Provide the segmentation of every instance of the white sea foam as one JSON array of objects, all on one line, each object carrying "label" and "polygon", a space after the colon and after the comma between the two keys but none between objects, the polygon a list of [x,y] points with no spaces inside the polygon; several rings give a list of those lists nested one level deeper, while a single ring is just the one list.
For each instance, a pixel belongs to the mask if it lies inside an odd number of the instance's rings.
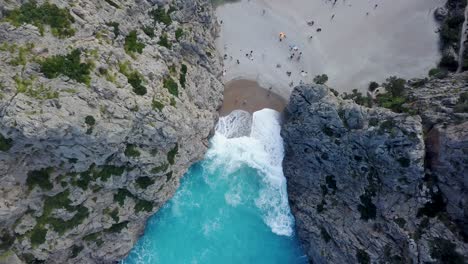
[{"label": "white sea foam", "polygon": [[[231,137],[239,134],[239,129],[243,131],[246,126],[244,122],[250,122],[243,113],[241,119],[238,111],[229,116],[220,118],[215,135],[211,141],[212,145],[207,154],[207,158],[211,160],[211,170],[222,168],[224,174],[229,174],[234,172],[242,166],[247,165],[257,170],[261,176],[263,185],[259,192],[254,204],[260,209],[264,221],[271,229],[275,234],[282,235],[291,236],[293,232],[293,218],[290,212],[287,196],[286,187],[286,181],[282,169],[282,162],[284,155],[283,143],[280,133],[280,115],[277,111],[269,109],[264,109],[254,113],[252,118],[251,131],[249,136]],[[228,200],[232,202],[232,196]]]}]

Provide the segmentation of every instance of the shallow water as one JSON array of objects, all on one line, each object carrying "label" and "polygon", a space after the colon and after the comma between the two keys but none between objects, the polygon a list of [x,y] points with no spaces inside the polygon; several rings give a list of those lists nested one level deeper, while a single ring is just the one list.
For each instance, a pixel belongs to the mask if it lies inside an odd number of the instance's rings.
[{"label": "shallow water", "polygon": [[294,220],[289,210],[286,191],[286,182],[282,172],[281,163],[283,156],[283,148],[279,123],[280,116],[278,112],[269,109],[259,111],[254,113],[250,134],[239,138],[226,138],[232,131],[241,128],[245,132],[245,119],[221,118],[217,130],[205,159],[191,167],[184,177],[176,194],[164,207],[149,220],[144,236],[139,241],[128,257],[123,263],[229,263],[308,263],[293,233]]}]

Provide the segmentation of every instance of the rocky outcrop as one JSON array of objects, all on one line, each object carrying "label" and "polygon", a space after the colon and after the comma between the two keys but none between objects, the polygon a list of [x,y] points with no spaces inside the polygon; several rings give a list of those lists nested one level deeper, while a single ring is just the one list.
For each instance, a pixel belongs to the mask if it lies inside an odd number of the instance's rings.
[{"label": "rocky outcrop", "polygon": [[[334,95],[325,85],[295,87],[286,110],[282,133],[285,144],[284,172],[288,182],[288,192],[291,209],[296,219],[297,233],[312,263],[421,263],[432,262],[443,263],[448,259],[461,264],[467,256],[468,247],[450,215],[445,213],[445,205],[460,200],[466,190],[457,183],[463,176],[452,177],[454,170],[463,175],[465,163],[454,166],[453,161],[462,162],[466,159],[464,138],[459,138],[468,130],[448,127],[449,131],[439,141],[439,150],[452,149],[438,155],[440,164],[454,167],[440,177],[441,182],[446,181],[445,191],[425,168],[426,147],[423,124],[425,117],[394,113],[387,109],[362,107],[349,100],[344,100]],[[457,192],[449,199],[444,193],[454,187]],[[454,214],[460,214],[461,208],[453,209]]]},{"label": "rocky outcrop", "polygon": [[468,242],[468,206],[467,202],[468,196],[468,71],[460,74],[453,74],[441,79],[435,77],[420,87],[410,88],[408,92],[409,106],[421,117],[425,132],[426,154],[425,158],[426,176],[435,183],[443,198],[444,204],[438,213],[438,217],[449,219],[465,242]]},{"label": "rocky outcrop", "polygon": [[45,0],[18,10],[25,1],[0,1],[0,133],[0,262],[17,263],[113,263],[126,255],[143,231],[146,219],[161,207],[174,193],[181,177],[189,166],[204,155],[222,97],[222,85],[218,79],[221,67],[212,45],[216,30],[211,3],[207,0],[147,1],[93,0],[68,1],[53,0],[44,5]]},{"label": "rocky outcrop", "polygon": [[438,31],[440,36],[440,46],[442,57],[438,67],[446,68],[451,71],[455,71],[459,72],[468,68],[468,52],[466,52],[466,47],[468,44],[465,40],[466,40],[467,29],[466,25],[467,21],[464,14],[468,11],[467,1],[463,0],[447,0],[444,6],[436,9],[434,13],[435,19],[440,22],[440,27]]}]

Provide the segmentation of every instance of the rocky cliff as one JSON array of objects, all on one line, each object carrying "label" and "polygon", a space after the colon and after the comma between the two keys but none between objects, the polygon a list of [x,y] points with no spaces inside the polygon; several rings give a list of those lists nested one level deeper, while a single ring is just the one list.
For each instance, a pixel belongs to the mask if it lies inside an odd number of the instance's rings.
[{"label": "rocky cliff", "polygon": [[188,166],[202,157],[207,147],[207,140],[217,118],[216,110],[222,99],[222,85],[217,77],[222,70],[212,45],[216,30],[213,13],[209,0],[137,1],[110,0],[48,1],[12,1],[0,0],[0,248],[0,263],[113,263],[126,255],[143,231],[146,220],[172,196]]},{"label": "rocky cliff", "polygon": [[295,88],[285,112],[285,120],[282,130],[285,146],[284,172],[288,182],[288,192],[291,208],[296,220],[297,232],[312,263],[465,263],[468,256],[468,248],[466,232],[466,214],[468,147],[467,113],[455,113],[463,107],[464,96],[468,95],[467,74],[451,76],[443,80],[433,79],[419,87],[411,89],[412,101],[409,105],[420,115],[398,114],[382,108],[367,108],[337,97],[325,85],[301,86]]}]

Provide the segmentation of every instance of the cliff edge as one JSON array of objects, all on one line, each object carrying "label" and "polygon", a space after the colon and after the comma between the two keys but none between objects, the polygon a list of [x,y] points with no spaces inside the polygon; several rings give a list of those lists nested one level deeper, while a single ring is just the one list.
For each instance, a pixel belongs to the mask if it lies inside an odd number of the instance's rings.
[{"label": "cliff edge", "polygon": [[192,163],[202,158],[207,148],[207,141],[217,118],[216,110],[221,103],[223,87],[218,77],[222,69],[212,46],[217,29],[211,3],[207,0],[141,1],[104,0],[100,1],[6,1],[0,0],[0,129],[0,263],[113,263],[125,257],[143,231],[147,218],[159,209],[174,193],[181,177]]},{"label": "cliff edge", "polygon": [[298,86],[294,90],[286,110],[282,133],[285,143],[284,173],[288,181],[288,193],[292,212],[296,219],[297,233],[312,263],[442,263],[448,259],[455,263],[465,263],[468,253],[466,220],[468,128],[467,114],[453,111],[468,90],[466,74],[451,76],[444,80],[432,79],[420,87],[409,90],[413,115],[405,113],[395,113],[387,109],[362,107],[351,100],[344,100],[334,95],[328,87],[320,85]]}]

